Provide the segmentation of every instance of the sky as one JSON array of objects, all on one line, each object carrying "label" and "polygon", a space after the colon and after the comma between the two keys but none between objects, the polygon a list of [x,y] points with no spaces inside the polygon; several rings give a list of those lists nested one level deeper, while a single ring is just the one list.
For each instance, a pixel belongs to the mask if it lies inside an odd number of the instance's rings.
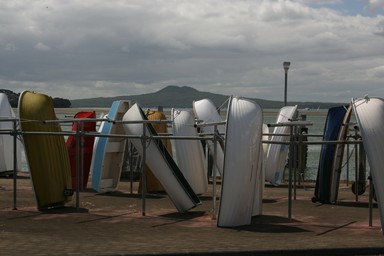
[{"label": "sky", "polygon": [[384,97],[384,0],[152,0],[65,0],[5,0],[0,2],[0,88],[11,90],[18,93],[27,90],[43,93],[53,97],[73,99],[135,95],[155,92],[169,85],[189,86],[198,90],[221,94],[284,101],[284,76],[283,61],[291,61],[288,74],[287,99],[292,101],[348,102],[352,98],[358,98],[366,95]]}]

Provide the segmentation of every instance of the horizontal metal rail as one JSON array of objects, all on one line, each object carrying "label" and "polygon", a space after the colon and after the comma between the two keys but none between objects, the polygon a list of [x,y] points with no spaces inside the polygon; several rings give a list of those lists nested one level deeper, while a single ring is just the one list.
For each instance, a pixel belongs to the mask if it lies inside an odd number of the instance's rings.
[{"label": "horizontal metal rail", "polygon": [[[198,127],[215,126],[215,133],[200,133],[196,136],[176,136],[170,133],[170,134],[147,135],[146,132],[145,126],[149,124],[166,123],[173,123],[169,120],[139,120],[131,121],[113,120],[106,118],[81,118],[67,119],[45,120],[20,120],[16,118],[11,118],[1,119],[0,117],[0,122],[13,122],[15,128],[0,130],[0,134],[9,134],[15,137],[18,135],[29,135],[44,136],[48,135],[55,136],[75,136],[76,138],[87,137],[102,137],[111,138],[134,139],[141,139],[143,143],[147,140],[158,139],[185,140],[212,140],[216,145],[217,137],[217,125],[225,125],[227,121],[206,123],[204,122],[196,122],[193,127]],[[102,134],[98,132],[84,132],[82,126],[75,131],[44,132],[30,131],[22,131],[16,124],[22,122],[36,122],[46,124],[64,124],[73,123],[82,124],[86,122],[109,122],[115,124],[143,124],[143,131],[141,135],[115,134]],[[280,127],[285,126],[290,127],[290,132],[282,134],[268,133],[264,133],[263,135],[273,136],[290,137],[290,141],[284,141],[262,140],[261,142],[265,144],[277,144],[290,145],[292,148],[296,146],[305,145],[348,144],[361,144],[362,142],[361,138],[351,136],[354,140],[319,141],[304,141],[300,138],[321,137],[324,135],[310,134],[306,134],[304,135],[293,131],[294,127],[310,126],[314,123],[306,121],[291,121],[272,124],[268,124],[268,127]],[[292,172],[292,166],[290,166],[290,183],[291,184],[292,180],[291,176]],[[78,196],[76,202],[77,208],[79,204]],[[14,209],[16,209],[16,199],[14,201]],[[14,192],[16,193],[16,184],[14,184]],[[289,192],[291,193],[292,186],[290,185],[289,188]],[[289,206],[289,218],[291,215],[291,211]],[[291,196],[289,193],[289,202],[291,202]],[[214,206],[215,204],[216,195],[214,195]],[[217,161],[215,155],[213,161]],[[77,163],[77,168],[76,172],[79,172]],[[145,157],[143,157],[143,161],[145,162]],[[14,172],[16,172],[16,164]],[[78,178],[76,182],[80,182]],[[145,212],[145,208],[143,208],[143,212]],[[145,146],[144,148],[144,155],[145,153]],[[213,210],[215,211],[215,205]],[[214,175],[214,180],[216,176]]]},{"label": "horizontal metal rail", "polygon": [[198,127],[204,127],[211,126],[224,125],[228,122],[224,121],[219,121],[217,122],[199,122],[195,123],[195,125],[193,126]]},{"label": "horizontal metal rail", "polygon": [[331,144],[361,144],[362,142],[362,140],[344,141],[346,140],[328,141],[293,141],[293,142],[288,141],[284,142],[282,141],[278,141],[262,140],[262,143],[269,144],[278,144],[289,145],[292,143],[292,144],[301,145],[321,145],[326,144],[324,145]]},{"label": "horizontal metal rail", "polygon": [[291,121],[289,122],[281,122],[273,124],[267,124],[268,127],[284,127],[301,126],[312,126],[313,124],[312,122],[306,121]]}]

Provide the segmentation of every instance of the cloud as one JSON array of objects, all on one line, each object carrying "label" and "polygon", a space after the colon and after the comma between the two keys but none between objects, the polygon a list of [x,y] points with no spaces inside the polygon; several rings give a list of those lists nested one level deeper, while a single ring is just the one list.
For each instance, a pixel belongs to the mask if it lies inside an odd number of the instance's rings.
[{"label": "cloud", "polygon": [[[283,74],[282,62],[287,60],[292,62],[289,74],[289,100],[313,100],[346,101],[341,92],[349,91],[353,94],[367,94],[360,85],[361,81],[372,85],[372,91],[378,82],[370,69],[381,65],[383,57],[383,16],[368,17],[360,15],[344,16],[340,11],[329,8],[313,8],[312,4],[323,1],[260,0],[256,1],[204,0],[189,1],[117,0],[112,2],[95,0],[35,1],[18,0],[14,1],[1,1],[0,6],[0,21],[2,25],[0,33],[0,81],[3,87],[12,85],[12,90],[37,89],[56,97],[77,98],[139,94],[156,91],[169,84],[191,86],[200,90],[276,100],[283,100]],[[373,7],[375,2],[366,3]],[[323,91],[328,91],[325,99]]]},{"label": "cloud", "polygon": [[366,0],[365,3],[366,8],[369,12],[376,13],[382,11],[383,11],[384,7],[384,0]]},{"label": "cloud", "polygon": [[4,48],[6,51],[16,51],[16,48],[14,44],[9,44],[9,43],[5,45]]},{"label": "cloud", "polygon": [[367,70],[367,72],[368,76],[376,78],[382,78],[380,79],[384,78],[384,66],[380,66]]},{"label": "cloud", "polygon": [[44,44],[39,42],[40,43],[38,43],[33,47],[37,50],[44,51],[50,51],[51,49],[52,48]]}]

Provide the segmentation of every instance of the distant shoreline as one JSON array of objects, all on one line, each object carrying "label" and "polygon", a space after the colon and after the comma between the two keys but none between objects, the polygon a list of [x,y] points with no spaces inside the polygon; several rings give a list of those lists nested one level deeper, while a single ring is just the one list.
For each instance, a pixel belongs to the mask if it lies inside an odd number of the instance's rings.
[{"label": "distant shoreline", "polygon": [[[99,107],[78,107],[74,108],[55,108],[55,113],[61,115],[74,115],[79,112],[84,111],[95,111],[97,116],[98,115],[102,114],[106,114],[109,112],[109,108]],[[316,110],[300,110],[299,108],[299,113],[302,114],[309,116],[323,116],[327,115],[328,110],[324,109]],[[265,116],[272,116],[277,115],[280,109],[276,108],[278,109],[265,109],[263,113],[264,113]],[[171,108],[164,108],[163,112],[170,115]],[[154,108],[143,108],[146,109],[156,109]]]},{"label": "distant shoreline", "polygon": [[[101,115],[102,114],[106,114],[109,112],[109,108],[101,107],[77,107],[75,108],[55,108],[55,113],[58,115],[74,115],[79,112],[84,111],[95,111],[97,116]],[[326,109],[314,110],[300,110],[299,108],[299,113],[308,116],[326,116],[328,110]],[[275,116],[279,113],[279,109],[265,109],[263,113],[265,117],[266,116]],[[169,115],[170,115],[171,108],[165,108],[163,112]],[[19,113],[17,108],[13,108],[15,113]],[[143,108],[146,109],[156,109],[154,108]]]}]

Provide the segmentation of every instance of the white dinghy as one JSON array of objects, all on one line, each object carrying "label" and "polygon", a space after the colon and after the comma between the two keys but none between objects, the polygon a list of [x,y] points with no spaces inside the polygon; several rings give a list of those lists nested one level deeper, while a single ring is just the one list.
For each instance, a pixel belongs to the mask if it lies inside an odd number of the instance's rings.
[{"label": "white dinghy", "polygon": [[[201,203],[199,199],[182,173],[168,152],[160,139],[152,139],[147,143],[146,152],[146,163],[152,171],[154,175],[159,181],[170,198],[179,212],[185,212]],[[142,121],[147,120],[145,114],[138,104],[134,104],[125,114],[122,121]],[[143,124],[139,123],[125,123],[124,127],[127,135],[143,135]],[[140,139],[131,139],[132,143],[138,151],[140,155],[143,155],[143,146]],[[158,136],[150,123],[145,128],[146,136]]]},{"label": "white dinghy", "polygon": [[[175,152],[174,155],[177,163],[180,169],[196,194],[202,194],[208,191],[208,186],[207,169],[206,167],[204,153],[202,145],[199,140],[185,140],[177,139],[172,141]],[[193,114],[191,110],[186,110],[172,109],[172,120],[173,136],[199,136],[196,128]]]},{"label": "white dinghy", "polygon": [[262,193],[264,184],[262,169],[263,155],[262,141],[263,119],[263,115],[261,107],[256,102],[239,97],[234,97],[230,99],[227,115],[227,121],[225,137],[225,153],[221,195],[219,212],[217,225],[221,227],[232,227],[244,225],[249,225],[253,216],[261,214]]},{"label": "white dinghy", "polygon": [[[282,144],[270,144],[269,146],[266,163],[266,172],[265,179],[275,186],[280,185],[284,171],[288,152],[289,146]],[[279,114],[277,118],[276,124],[281,123],[287,122],[293,118],[295,114],[297,109],[297,105],[293,106],[288,106],[281,108]],[[289,131],[290,127],[286,126],[278,126],[274,128],[273,133],[274,134],[271,138],[271,142],[280,142],[284,143],[289,141],[289,136],[281,136],[282,134],[289,135]]]},{"label": "white dinghy", "polygon": [[[0,134],[0,174],[6,173],[13,172],[14,168],[14,137],[10,134]],[[16,117],[14,112],[9,102],[7,95],[3,93],[0,93],[0,120],[1,118],[0,127],[0,131],[3,131],[4,133],[12,131],[14,129],[14,125],[13,121]],[[16,150],[16,157],[17,171],[19,171],[21,167],[21,156],[23,148],[23,145],[19,139],[17,139]]]},{"label": "white dinghy", "polygon": [[384,179],[384,163],[383,159],[384,153],[384,135],[383,131],[384,123],[384,101],[382,98],[374,97],[363,97],[365,98],[352,100],[354,113],[359,126],[364,146],[370,167],[371,175],[375,190],[376,197],[380,215],[382,231],[384,234],[384,186],[382,182]]},{"label": "white dinghy", "polygon": [[[193,110],[195,115],[198,120],[203,122],[207,124],[212,123],[219,123],[223,121],[221,118],[219,113],[214,103],[209,99],[204,99],[193,102]],[[223,149],[218,142],[216,153],[216,166],[219,173],[222,174],[224,158]],[[202,126],[201,129],[202,133],[210,134],[214,134],[214,126],[212,125]],[[225,132],[225,125],[221,124],[216,126],[219,134],[223,136]],[[214,143],[208,139],[207,143],[210,152],[213,157],[214,149]]]}]

